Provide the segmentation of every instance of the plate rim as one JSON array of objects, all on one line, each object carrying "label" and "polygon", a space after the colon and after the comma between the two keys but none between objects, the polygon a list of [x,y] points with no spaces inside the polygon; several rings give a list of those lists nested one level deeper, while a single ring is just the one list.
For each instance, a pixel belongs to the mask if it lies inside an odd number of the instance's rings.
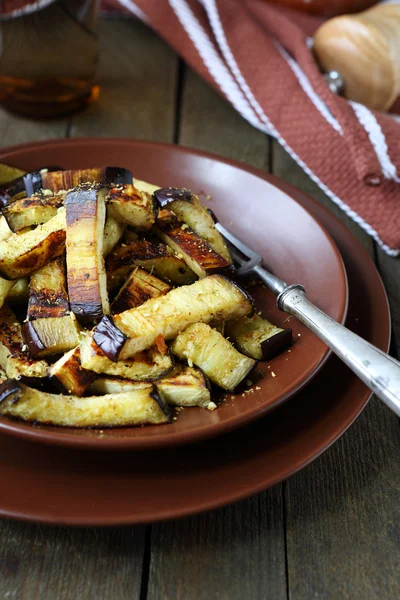
[{"label": "plate rim", "polygon": [[[136,518],[132,515],[128,516],[87,519],[88,518],[64,518],[62,521],[56,517],[52,516],[38,518],[16,512],[0,510],[0,516],[16,519],[23,521],[68,526],[113,526],[150,523],[193,515],[205,510],[213,510],[241,500],[261,492],[286,479],[308,465],[317,458],[345,433],[366,406],[372,393],[366,388],[364,393],[360,393],[356,408],[351,410],[350,414],[346,420],[341,422],[340,427],[335,429],[331,436],[325,439],[323,444],[318,446],[318,451],[310,450],[304,459],[291,466],[274,478],[262,483],[234,496],[230,495],[229,499],[224,498],[212,503],[208,502],[201,507],[198,506],[194,509],[181,510],[175,514],[164,514],[158,513],[157,517]],[[294,188],[300,195],[306,198],[338,226],[340,230],[350,235],[352,245],[356,246],[359,252],[379,283],[382,303],[382,307],[385,311],[385,325],[387,329],[384,333],[384,337],[387,341],[384,349],[388,350],[390,343],[391,317],[387,295],[382,280],[376,266],[364,247],[353,233],[345,226],[343,222],[322,205],[305,193]],[[290,184],[279,180],[283,185],[293,188]]]},{"label": "plate rim", "polygon": [[[208,429],[200,428],[189,433],[182,431],[169,437],[165,432],[155,436],[131,437],[102,437],[78,436],[68,432],[69,428],[60,428],[60,432],[48,431],[44,428],[36,428],[34,424],[22,423],[16,420],[0,417],[0,432],[10,436],[19,438],[50,446],[65,447],[84,450],[119,451],[129,450],[144,451],[154,448],[169,448],[186,445],[213,438],[246,426],[279,407],[300,392],[317,375],[331,355],[332,351],[327,346],[321,354],[321,358],[307,377],[291,390],[277,399],[272,405],[255,410],[246,415],[212,425]],[[276,176],[242,162],[219,156],[213,153],[175,144],[130,138],[100,137],[78,137],[46,140],[15,145],[0,149],[0,160],[11,161],[13,156],[25,152],[34,152],[36,148],[45,148],[68,146],[99,144],[106,146],[110,144],[143,146],[177,152],[184,155],[190,154],[228,165],[246,172],[268,183],[284,193],[298,206],[309,215],[315,224],[322,231],[334,254],[342,271],[342,278],[345,289],[341,323],[345,322],[347,316],[349,301],[349,285],[345,266],[340,251],[326,227],[305,207],[296,200],[291,190],[300,191],[289,184],[287,192],[278,183],[286,184],[285,181]]]}]

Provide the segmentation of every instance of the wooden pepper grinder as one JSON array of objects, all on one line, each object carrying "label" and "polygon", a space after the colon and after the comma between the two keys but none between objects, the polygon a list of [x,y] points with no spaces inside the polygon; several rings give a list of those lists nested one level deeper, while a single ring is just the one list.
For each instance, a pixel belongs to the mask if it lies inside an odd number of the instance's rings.
[{"label": "wooden pepper grinder", "polygon": [[348,98],[380,111],[387,111],[400,94],[400,2],[381,4],[359,14],[339,16],[325,22],[317,31],[314,38],[314,52],[324,72],[333,74],[331,81],[334,87],[334,73],[340,74],[339,78],[343,80],[343,95]]}]

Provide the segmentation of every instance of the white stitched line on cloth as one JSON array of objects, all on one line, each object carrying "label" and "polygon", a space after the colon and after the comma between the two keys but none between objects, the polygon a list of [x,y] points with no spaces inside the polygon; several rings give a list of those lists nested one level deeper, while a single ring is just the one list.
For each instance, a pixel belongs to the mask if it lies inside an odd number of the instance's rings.
[{"label": "white stitched line on cloth", "polygon": [[236,110],[249,122],[257,128],[267,133],[270,133],[261,121],[257,118],[238,85],[221,59],[207,34],[196,18],[192,11],[185,0],[169,0],[169,3],[198,52],[205,65],[214,79]]},{"label": "white stitched line on cloth", "polygon": [[332,114],[325,103],[314,90],[309,80],[303,71],[299,66],[295,60],[294,61],[278,41],[274,40],[275,45],[295,75],[304,92],[305,92],[314,105],[325,119],[333,128],[336,131],[341,135],[343,135],[342,127]]},{"label": "white stitched line on cloth", "polygon": [[227,40],[225,34],[219,15],[215,0],[200,0],[206,10],[215,36],[224,57],[227,63],[243,92],[258,116],[269,129],[271,128],[271,124],[264,111],[254,96],[250,88],[241,72],[232,52]]},{"label": "white stitched line on cloth", "polygon": [[[270,123],[263,110],[257,101],[241,72],[226,38],[215,0],[200,0],[207,12],[215,36],[222,52],[232,72],[249,101],[262,120],[270,127]],[[314,91],[308,79],[302,70],[278,42],[274,42],[278,50],[289,65],[296,77],[303,90],[328,123],[341,135],[343,135],[343,131],[339,123],[333,116],[326,105]]]},{"label": "white stitched line on cloth", "polygon": [[136,15],[137,17],[146,23],[149,23],[149,20],[146,14],[131,0],[118,0],[119,3],[126,8]]},{"label": "white stitched line on cloth", "polygon": [[400,182],[400,178],[398,177],[396,167],[391,160],[389,154],[387,143],[381,127],[372,112],[364,106],[356,102],[350,101],[350,103],[360,123],[367,133],[370,141],[374,149],[381,167],[382,172],[385,178],[393,180],[398,183]]}]

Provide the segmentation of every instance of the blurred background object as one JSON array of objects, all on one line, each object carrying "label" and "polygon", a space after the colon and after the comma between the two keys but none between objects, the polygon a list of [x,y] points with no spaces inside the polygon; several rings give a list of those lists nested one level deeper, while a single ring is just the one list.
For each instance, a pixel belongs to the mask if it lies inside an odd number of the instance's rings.
[{"label": "blurred background object", "polygon": [[99,5],[99,0],[40,0],[35,2],[19,0],[3,0],[0,4],[0,33],[1,37],[0,70],[0,103],[8,110],[31,117],[42,118],[59,116],[82,109],[98,97],[99,89],[96,80],[96,74],[98,58],[98,42],[96,34],[96,27]]},{"label": "blurred background object", "polygon": [[314,37],[314,51],[321,68],[326,72],[339,72],[343,80],[343,93],[348,99],[359,102],[375,110],[387,111],[400,94],[400,4],[382,4],[356,15],[340,16],[327,21],[318,29]]},{"label": "blurred background object", "polygon": [[341,14],[358,12],[370,7],[377,3],[376,0],[268,0],[272,3],[298,10],[304,11],[308,13],[325,17],[330,17]]}]

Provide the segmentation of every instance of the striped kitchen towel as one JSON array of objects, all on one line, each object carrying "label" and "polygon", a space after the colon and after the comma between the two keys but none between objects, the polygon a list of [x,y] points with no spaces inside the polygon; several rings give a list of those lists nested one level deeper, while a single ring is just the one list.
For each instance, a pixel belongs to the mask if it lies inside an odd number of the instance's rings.
[{"label": "striped kitchen towel", "polygon": [[314,17],[277,8],[261,0],[110,0],[104,3],[105,8],[123,7],[155,29],[198,73],[221,93],[249,123],[260,130],[275,137],[303,169],[336,204],[378,242],[387,253],[393,256],[400,255],[400,120],[392,115],[371,111],[364,106],[337,96],[330,91],[315,62],[309,42],[320,21]]}]

